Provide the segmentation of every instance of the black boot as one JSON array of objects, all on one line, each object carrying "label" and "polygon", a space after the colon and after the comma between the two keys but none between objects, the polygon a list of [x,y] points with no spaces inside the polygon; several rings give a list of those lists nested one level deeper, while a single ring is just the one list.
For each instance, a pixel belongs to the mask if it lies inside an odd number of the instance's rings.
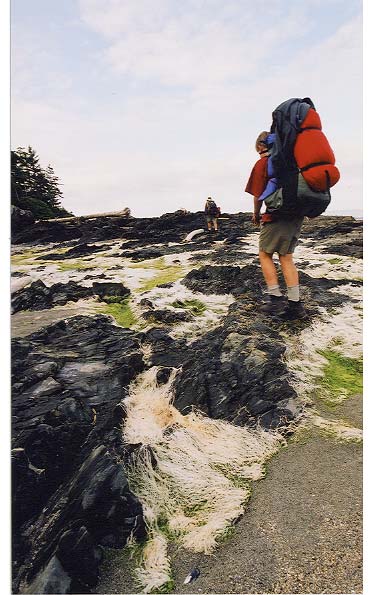
[{"label": "black boot", "polygon": [[305,319],[309,317],[301,301],[296,301],[288,300],[287,304],[280,316],[283,320],[292,320]]},{"label": "black boot", "polygon": [[285,309],[287,302],[286,298],[283,296],[277,296],[268,294],[265,296],[265,300],[264,304],[259,307],[260,312],[272,315],[277,315],[281,313]]}]

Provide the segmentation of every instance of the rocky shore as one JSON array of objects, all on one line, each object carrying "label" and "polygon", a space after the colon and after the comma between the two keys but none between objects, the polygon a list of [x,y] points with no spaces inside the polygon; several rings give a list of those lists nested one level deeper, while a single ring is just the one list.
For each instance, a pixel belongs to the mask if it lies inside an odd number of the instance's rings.
[{"label": "rocky shore", "polygon": [[[257,230],[246,213],[223,215],[218,233],[200,233],[187,240],[188,234],[205,226],[203,214],[179,212],[156,218],[137,219],[125,216],[34,223],[14,232],[12,254],[12,408],[13,588],[15,593],[74,593],[99,592],[100,568],[109,548],[123,549],[135,541],[139,549],[159,535],[172,542],[185,537],[189,529],[172,531],[174,510],[162,508],[155,524],[150,521],[148,500],[144,498],[133,470],[146,453],[156,490],[160,479],[174,478],[166,488],[171,494],[176,476],[164,471],[161,449],[172,442],[181,453],[180,429],[193,438],[193,445],[203,444],[197,428],[202,427],[204,446],[217,454],[218,433],[240,431],[245,440],[257,440],[257,452],[248,460],[236,458],[232,467],[217,457],[209,464],[227,489],[239,499],[235,510],[245,509],[254,482],[263,476],[260,470],[276,449],[266,442],[287,440],[303,424],[312,424],[316,413],[331,440],[344,436],[341,421],[323,413],[317,399],[344,401],[355,393],[342,387],[336,392],[327,375],[328,356],[336,353],[337,363],[359,361],[361,337],[362,223],[350,217],[322,217],[306,222],[297,252],[303,296],[309,319],[290,323],[261,314],[256,307],[262,298],[263,282],[257,258]],[[134,410],[150,438],[125,434],[133,422],[131,400],[135,403]],[[194,520],[199,535],[204,523],[199,509],[177,511]],[[216,535],[219,539],[237,519],[221,517]],[[168,567],[154,588],[176,588],[163,577],[172,574]],[[141,410],[140,396],[151,398]],[[206,526],[210,521],[209,503],[205,510]],[[238,470],[249,470],[243,483]],[[205,430],[210,420],[217,432]],[[149,591],[144,581],[137,589]]]}]

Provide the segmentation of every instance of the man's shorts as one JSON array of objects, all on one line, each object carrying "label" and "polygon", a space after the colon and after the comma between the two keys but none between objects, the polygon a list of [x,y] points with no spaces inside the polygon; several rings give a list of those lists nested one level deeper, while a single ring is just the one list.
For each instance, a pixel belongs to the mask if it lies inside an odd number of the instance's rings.
[{"label": "man's shorts", "polygon": [[207,223],[212,223],[217,222],[217,217],[209,215],[207,215],[206,218],[207,219]]},{"label": "man's shorts", "polygon": [[261,225],[259,240],[259,250],[271,254],[276,252],[281,255],[284,255],[293,253],[297,244],[301,231],[304,218],[302,217],[298,217],[291,220],[282,220],[270,222],[266,222]]}]

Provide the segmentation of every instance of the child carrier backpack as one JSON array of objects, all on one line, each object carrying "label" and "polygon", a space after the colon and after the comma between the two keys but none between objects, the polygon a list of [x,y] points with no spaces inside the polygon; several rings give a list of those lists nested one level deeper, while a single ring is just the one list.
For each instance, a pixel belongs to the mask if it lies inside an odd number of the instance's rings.
[{"label": "child carrier backpack", "polygon": [[310,98],[288,100],[281,104],[274,110],[271,131],[274,135],[274,142],[271,151],[271,162],[279,188],[265,199],[267,211],[275,217],[304,216],[311,218],[318,216],[325,211],[331,200],[330,188],[339,180],[340,174],[335,164],[335,157],[327,139],[322,130],[321,121],[313,103]]}]

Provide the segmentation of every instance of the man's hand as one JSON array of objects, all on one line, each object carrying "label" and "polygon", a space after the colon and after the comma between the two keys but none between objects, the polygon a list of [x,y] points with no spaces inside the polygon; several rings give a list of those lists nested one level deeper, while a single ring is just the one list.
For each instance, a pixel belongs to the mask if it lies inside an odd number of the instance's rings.
[{"label": "man's hand", "polygon": [[252,217],[252,221],[254,225],[259,226],[260,224],[260,214],[258,213],[254,213]]}]

